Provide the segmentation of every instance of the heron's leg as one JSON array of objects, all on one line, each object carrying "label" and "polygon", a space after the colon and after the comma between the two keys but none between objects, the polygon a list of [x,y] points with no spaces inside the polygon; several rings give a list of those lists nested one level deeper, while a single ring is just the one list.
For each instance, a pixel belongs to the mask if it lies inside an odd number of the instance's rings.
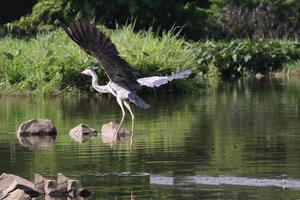
[{"label": "heron's leg", "polygon": [[118,128],[117,128],[115,133],[114,136],[114,138],[120,129],[121,127],[121,125],[125,117],[125,111],[123,107],[123,103],[122,99],[121,99],[117,97],[117,102],[121,108],[122,112],[122,118],[118,126]]},{"label": "heron's leg", "polygon": [[132,145],[133,132],[134,128],[134,121],[135,117],[130,107],[130,105],[128,101],[124,101],[124,104],[129,111],[131,115],[132,119],[132,131],[131,136],[130,145]]}]

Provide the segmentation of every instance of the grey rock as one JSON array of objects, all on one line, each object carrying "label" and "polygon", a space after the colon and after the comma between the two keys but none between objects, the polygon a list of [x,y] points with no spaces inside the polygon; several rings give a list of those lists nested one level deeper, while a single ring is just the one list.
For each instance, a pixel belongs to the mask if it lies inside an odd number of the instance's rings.
[{"label": "grey rock", "polygon": [[68,182],[67,189],[69,198],[70,197],[78,197],[80,193],[81,184],[80,183],[78,180],[69,180]]},{"label": "grey rock", "polygon": [[40,136],[36,135],[30,136],[19,136],[18,134],[18,139],[21,145],[29,149],[30,149],[49,148],[55,144],[56,136]]},{"label": "grey rock", "polygon": [[15,190],[8,195],[8,196],[3,199],[7,200],[31,200],[32,198],[22,190],[21,189],[17,189]]},{"label": "grey rock", "polygon": [[45,183],[47,180],[46,178],[39,174],[35,174],[34,179],[35,188],[40,191],[46,192],[45,191]]},{"label": "grey rock", "polygon": [[[116,131],[119,125],[119,124],[113,122],[109,122],[109,123],[103,125],[101,131],[102,135],[104,133],[106,133],[108,136],[109,134],[113,136],[113,135]],[[120,137],[129,137],[131,135],[131,131],[130,131],[127,129],[123,127],[121,127],[120,130],[119,130],[117,135]]]},{"label": "grey rock", "polygon": [[49,197],[57,197],[62,196],[77,197],[79,194],[80,186],[80,182],[77,180],[72,180],[68,179],[67,182],[61,182],[59,183],[53,180],[47,180],[46,179],[44,188],[45,192],[45,195]]},{"label": "grey rock", "polygon": [[61,191],[63,193],[67,194],[67,190],[68,182],[69,178],[68,178],[63,174],[62,173],[58,173],[57,176],[57,182],[58,186],[57,186],[59,191]]},{"label": "grey rock", "polygon": [[77,142],[82,143],[86,142],[87,141],[96,136],[97,136],[97,131],[94,129],[87,126],[83,124],[79,124],[79,125],[70,130],[69,133],[70,137],[77,141]]},{"label": "grey rock", "polygon": [[44,182],[44,187],[45,195],[48,196],[61,196],[66,194],[64,193],[63,193],[60,191],[59,191],[57,182],[54,180],[47,180],[45,181]]},{"label": "grey rock", "polygon": [[102,142],[110,146],[111,147],[113,147],[117,145],[123,141],[127,139],[131,136],[131,131],[128,130],[128,129],[121,127],[117,134],[115,134],[116,131],[118,127],[118,124],[113,122],[109,122],[109,123],[103,125],[101,131]]},{"label": "grey rock", "polygon": [[53,125],[51,121],[48,119],[41,119],[35,120],[37,119],[31,119],[21,124],[17,132],[17,135],[20,136],[31,136],[35,135],[44,136],[49,135],[53,136],[58,134],[57,133],[56,129]]},{"label": "grey rock", "polygon": [[35,197],[40,195],[42,191],[38,191],[33,183],[25,179],[15,175],[3,173],[0,177],[0,199],[4,199],[3,198],[8,196],[9,194],[18,189],[20,189],[32,197]]}]

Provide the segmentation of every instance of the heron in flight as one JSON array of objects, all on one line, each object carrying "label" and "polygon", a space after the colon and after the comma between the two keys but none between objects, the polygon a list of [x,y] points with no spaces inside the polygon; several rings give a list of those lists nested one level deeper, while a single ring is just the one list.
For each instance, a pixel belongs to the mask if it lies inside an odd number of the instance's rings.
[{"label": "heron in flight", "polygon": [[130,107],[130,103],[132,103],[139,108],[146,109],[151,107],[135,93],[144,86],[149,87],[158,87],[167,83],[175,79],[182,79],[188,77],[192,72],[191,70],[187,70],[167,76],[156,76],[141,78],[137,78],[134,74],[132,69],[128,62],[122,58],[113,42],[104,33],[88,22],[81,20],[72,23],[65,27],[64,29],[68,36],[87,53],[97,58],[97,59],[101,64],[109,80],[108,84],[104,85],[98,85],[98,75],[91,69],[86,69],[81,73],[92,77],[92,87],[97,91],[101,93],[110,93],[115,96],[118,104],[122,111],[122,118],[116,130],[115,134],[117,134],[121,127],[125,116],[125,111],[123,105],[123,103],[130,113],[132,118],[132,126],[131,143],[132,141],[134,122],[134,115]]}]

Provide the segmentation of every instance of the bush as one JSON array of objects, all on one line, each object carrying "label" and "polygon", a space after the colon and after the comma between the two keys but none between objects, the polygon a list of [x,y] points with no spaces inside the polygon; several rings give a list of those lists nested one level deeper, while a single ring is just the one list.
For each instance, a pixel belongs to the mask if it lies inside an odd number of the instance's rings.
[{"label": "bush", "polygon": [[203,43],[196,43],[194,48],[196,49],[195,53],[197,58],[197,61],[203,74],[210,74],[212,71],[220,74],[223,76],[240,76],[248,73],[267,72],[280,70],[284,64],[290,61],[295,60],[300,58],[299,42],[266,40],[260,39],[262,40],[235,40],[228,42],[223,41],[219,42],[211,41],[207,41]]},{"label": "bush", "polygon": [[100,22],[110,28],[115,28],[116,22],[123,25],[129,22],[135,21],[135,28],[139,30],[151,26],[157,31],[161,32],[166,29],[170,29],[175,26],[180,26],[182,29],[182,33],[189,37],[196,38],[204,37],[211,33],[209,30],[209,24],[207,24],[207,19],[210,13],[206,10],[201,8],[202,4],[197,3],[197,1],[179,1],[175,2],[171,0],[165,1],[156,0],[152,1],[144,0],[139,1],[135,0],[126,1],[120,0],[115,1],[93,0],[77,1],[79,0],[40,0],[32,9],[32,13],[23,17],[18,21],[13,22],[8,25],[9,30],[11,34],[22,36],[34,35],[39,32],[44,31],[50,31],[64,23],[68,23],[78,19],[85,19],[91,21]]},{"label": "bush", "polygon": [[223,7],[221,11],[216,12],[214,16],[210,18],[210,22],[225,35],[226,38],[269,38],[273,39],[284,38],[299,38],[300,32],[300,4],[293,1],[288,2],[290,3],[282,3],[280,7],[276,3],[261,4],[253,8],[249,7],[239,7],[231,5],[230,4]]}]

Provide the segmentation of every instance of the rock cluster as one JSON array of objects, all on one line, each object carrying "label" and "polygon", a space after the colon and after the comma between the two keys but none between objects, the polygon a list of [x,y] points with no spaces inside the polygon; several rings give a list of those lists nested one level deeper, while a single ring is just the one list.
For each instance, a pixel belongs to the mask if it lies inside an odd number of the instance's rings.
[{"label": "rock cluster", "polygon": [[[55,127],[49,119],[31,119],[21,124],[17,132],[17,136],[21,145],[26,147],[30,149],[50,147],[55,143],[57,132]],[[107,144],[113,147],[114,146],[125,140],[131,136],[131,132],[125,128],[121,128],[116,134],[116,131],[119,125],[116,123],[110,122],[102,126],[101,135],[103,143]],[[69,136],[79,143],[83,143],[97,136],[97,132],[96,130],[85,125],[81,123],[69,131]]]},{"label": "rock cluster", "polygon": [[34,183],[31,182],[21,177],[11,174],[3,173],[0,177],[0,200],[5,199],[10,200],[20,199],[25,200],[29,200],[32,198],[37,197],[41,195],[45,195],[47,197],[56,197],[63,196],[71,198],[84,198],[90,196],[91,192],[86,189],[81,188],[81,184],[79,180],[74,180],[67,177],[61,173],[57,173],[57,180],[48,179],[38,174],[35,174],[35,179]]}]

